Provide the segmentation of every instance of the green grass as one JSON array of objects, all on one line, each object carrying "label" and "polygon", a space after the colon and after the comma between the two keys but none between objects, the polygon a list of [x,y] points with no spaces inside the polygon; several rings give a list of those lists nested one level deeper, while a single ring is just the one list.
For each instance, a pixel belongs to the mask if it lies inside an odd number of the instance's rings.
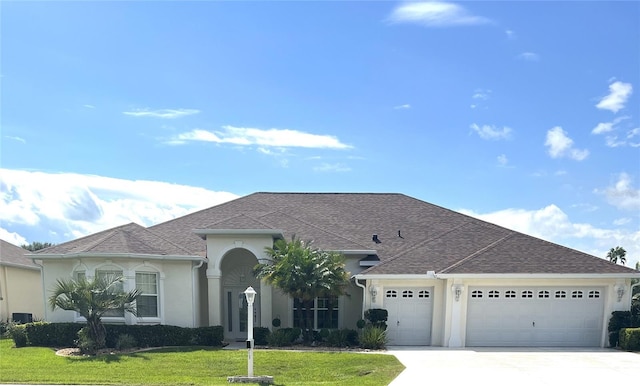
[{"label": "green grass", "polygon": [[[228,385],[227,376],[247,374],[247,350],[226,350],[197,347],[164,349],[128,354],[93,357],[58,357],[51,348],[34,347],[14,348],[12,340],[2,339],[0,343],[0,383],[92,384],[151,385]],[[394,356],[382,354],[370,354],[343,352],[297,352],[273,350],[254,350],[254,375],[272,375],[276,385],[388,385],[404,368]]]}]

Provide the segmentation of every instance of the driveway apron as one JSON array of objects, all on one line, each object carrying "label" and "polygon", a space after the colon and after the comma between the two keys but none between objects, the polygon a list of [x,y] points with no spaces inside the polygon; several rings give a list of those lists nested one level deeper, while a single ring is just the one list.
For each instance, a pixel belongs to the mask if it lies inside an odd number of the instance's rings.
[{"label": "driveway apron", "polygon": [[388,353],[394,355],[406,368],[389,386],[441,384],[456,385],[526,386],[561,385],[640,385],[640,354],[611,349],[553,348],[469,348],[457,349],[426,347],[388,347]]}]

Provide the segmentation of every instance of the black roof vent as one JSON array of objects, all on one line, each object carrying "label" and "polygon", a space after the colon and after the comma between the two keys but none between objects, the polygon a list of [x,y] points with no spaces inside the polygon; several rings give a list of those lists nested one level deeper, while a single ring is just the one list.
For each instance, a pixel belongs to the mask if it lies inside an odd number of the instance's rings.
[{"label": "black roof vent", "polygon": [[372,242],[373,241],[377,244],[381,243],[380,239],[379,239],[377,234],[374,234],[372,238]]}]

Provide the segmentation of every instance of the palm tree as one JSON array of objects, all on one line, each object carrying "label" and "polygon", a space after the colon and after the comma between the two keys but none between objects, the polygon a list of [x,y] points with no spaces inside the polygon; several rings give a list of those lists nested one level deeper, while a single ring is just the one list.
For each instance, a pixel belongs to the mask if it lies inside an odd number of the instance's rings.
[{"label": "palm tree", "polygon": [[77,312],[86,319],[88,337],[92,342],[91,347],[97,349],[105,347],[105,330],[101,320],[107,311],[122,310],[136,315],[136,310],[133,304],[142,291],[137,289],[127,292],[123,291],[120,285],[123,281],[122,277],[108,275],[104,277],[97,277],[91,281],[83,277],[76,280],[64,280],[58,279],[48,303],[53,311],[57,308]]},{"label": "palm tree", "polygon": [[257,265],[254,269],[256,276],[264,280],[299,302],[298,313],[304,335],[305,342],[309,343],[311,339],[313,326],[313,305],[315,298],[326,296],[338,296],[343,294],[349,282],[349,274],[345,270],[344,256],[339,253],[320,250],[313,247],[294,236],[290,242],[280,239],[276,240],[273,247],[266,247],[265,251],[269,257],[269,261]]},{"label": "palm tree", "polygon": [[611,248],[607,254],[607,257],[611,263],[617,264],[619,260],[622,265],[625,265],[626,261],[626,250],[619,246],[614,247],[616,248]]}]

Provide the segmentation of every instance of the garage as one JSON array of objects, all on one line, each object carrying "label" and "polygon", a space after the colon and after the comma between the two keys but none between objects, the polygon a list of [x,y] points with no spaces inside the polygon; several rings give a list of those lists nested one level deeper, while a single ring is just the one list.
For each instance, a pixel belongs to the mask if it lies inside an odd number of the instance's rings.
[{"label": "garage", "polygon": [[389,288],[385,290],[384,308],[388,310],[388,322],[387,335],[389,339],[389,345],[431,345],[431,331],[433,307],[433,303],[432,288]]},{"label": "garage", "polygon": [[601,347],[604,311],[604,288],[594,287],[470,287],[468,295],[466,346],[511,346],[576,347]]}]

